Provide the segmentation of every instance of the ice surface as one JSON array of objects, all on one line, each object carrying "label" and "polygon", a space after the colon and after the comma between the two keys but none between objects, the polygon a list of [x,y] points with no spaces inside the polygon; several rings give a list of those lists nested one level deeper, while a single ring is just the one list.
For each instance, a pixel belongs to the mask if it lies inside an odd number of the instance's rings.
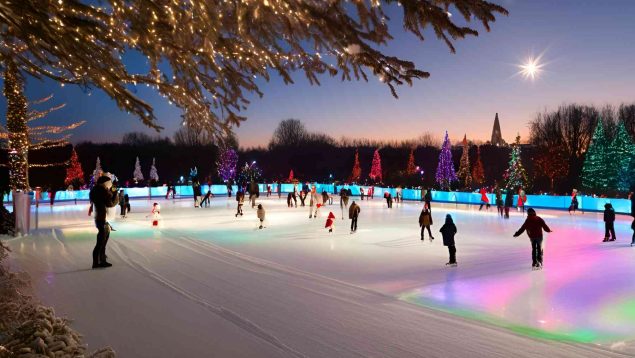
[{"label": "ice surface", "polygon": [[[389,356],[396,357],[533,356],[566,357],[635,355],[635,247],[631,248],[630,217],[617,216],[618,242],[602,244],[603,226],[600,214],[588,213],[570,216],[565,212],[537,210],[554,231],[545,241],[545,270],[532,272],[528,238],[511,236],[524,220],[521,213],[513,212],[510,220],[499,219],[494,210],[478,212],[473,206],[433,204],[435,242],[419,240],[418,215],[422,205],[410,201],[387,210],[384,200],[362,201],[358,233],[350,235],[348,219],[342,220],[339,205],[324,206],[318,219],[309,219],[309,208],[286,208],[286,198],[260,198],[267,212],[266,229],[258,230],[257,213],[246,204],[243,217],[235,218],[235,200],[220,197],[213,200],[211,208],[193,209],[191,200],[159,200],[163,220],[159,229],[150,227],[151,200],[132,201],[133,211],[126,220],[115,218],[108,253],[113,268],[91,271],[91,254],[96,231],[84,205],[41,206],[37,214],[38,229],[32,236],[8,241],[13,251],[11,265],[31,273],[39,298],[75,320],[75,325],[92,347],[111,345],[124,357],[328,357]],[[447,252],[438,233],[446,213],[453,214],[457,227],[458,268],[446,268]],[[323,228],[329,210],[338,217],[333,235]]]}]

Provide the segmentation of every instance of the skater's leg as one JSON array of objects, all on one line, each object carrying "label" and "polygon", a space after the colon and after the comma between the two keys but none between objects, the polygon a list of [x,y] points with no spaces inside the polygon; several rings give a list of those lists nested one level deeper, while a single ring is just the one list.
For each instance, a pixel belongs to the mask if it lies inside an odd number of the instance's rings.
[{"label": "skater's leg", "polygon": [[607,222],[605,222],[605,232],[604,241],[608,241],[610,236],[610,224]]},{"label": "skater's leg", "polygon": [[532,266],[537,266],[538,264],[538,257],[540,249],[541,249],[540,246],[538,239],[529,239],[531,240],[532,250]]},{"label": "skater's leg", "polygon": [[614,227],[614,223],[610,223],[609,229],[611,236],[611,241],[615,241],[616,240],[616,236]]},{"label": "skater's leg", "polygon": [[479,209],[479,211],[481,211],[484,205],[484,203],[481,203]]},{"label": "skater's leg", "polygon": [[422,225],[421,227],[421,231],[420,236],[421,236],[421,240],[424,240],[424,234],[425,226]]},{"label": "skater's leg", "polygon": [[100,255],[99,253],[100,260],[100,264],[102,265],[106,263],[106,249],[107,243],[109,239],[109,235],[111,230],[110,225],[107,221],[104,225],[104,230],[103,243],[101,246]]},{"label": "skater's leg", "polygon": [[537,262],[541,267],[543,263],[543,251],[542,246],[543,238],[538,238],[537,240],[536,238],[537,246],[537,250],[536,254],[537,258]]},{"label": "skater's leg", "polygon": [[105,236],[105,229],[106,223],[103,221],[95,221],[96,228],[98,229],[97,239],[96,240],[96,244],[92,253],[93,261],[93,267],[97,267],[100,263],[100,254],[102,250],[102,246],[104,246]]},{"label": "skater's leg", "polygon": [[449,247],[448,245],[449,255],[449,261],[451,264],[455,264],[456,262],[456,249],[454,245],[450,245]]},{"label": "skater's leg", "polygon": [[430,225],[427,225],[425,226],[427,230],[431,240],[433,240],[434,239],[432,234]]}]

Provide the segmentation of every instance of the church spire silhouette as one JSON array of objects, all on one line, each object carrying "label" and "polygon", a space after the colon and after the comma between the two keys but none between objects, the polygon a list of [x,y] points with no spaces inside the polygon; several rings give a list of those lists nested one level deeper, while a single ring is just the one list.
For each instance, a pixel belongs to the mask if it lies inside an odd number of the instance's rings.
[{"label": "church spire silhouette", "polygon": [[499,120],[498,113],[496,113],[490,142],[492,145],[501,146],[506,145],[506,144],[502,137]]}]

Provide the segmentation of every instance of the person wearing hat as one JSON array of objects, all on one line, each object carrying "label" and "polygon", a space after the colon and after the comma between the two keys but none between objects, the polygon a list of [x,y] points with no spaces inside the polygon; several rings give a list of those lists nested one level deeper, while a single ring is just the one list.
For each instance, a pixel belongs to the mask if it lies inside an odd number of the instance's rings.
[{"label": "person wearing hat", "polygon": [[520,236],[526,230],[530,239],[532,247],[532,262],[533,260],[532,268],[540,269],[543,265],[543,253],[542,249],[543,233],[543,229],[547,232],[553,232],[546,224],[542,218],[538,216],[533,208],[527,209],[527,218],[521,227],[513,236],[516,237]]},{"label": "person wearing hat", "polygon": [[605,223],[605,236],[603,242],[615,241],[616,239],[615,231],[614,227],[615,215],[615,211],[610,203],[605,203],[605,209],[603,218]]},{"label": "person wearing hat", "polygon": [[99,268],[109,267],[113,265],[106,261],[106,247],[111,229],[110,224],[106,221],[107,209],[115,206],[118,201],[117,188],[113,188],[113,184],[109,176],[103,175],[98,178],[97,183],[90,191],[89,196],[93,208],[95,224],[98,230],[97,239],[95,247],[92,254],[93,258],[92,269]]}]

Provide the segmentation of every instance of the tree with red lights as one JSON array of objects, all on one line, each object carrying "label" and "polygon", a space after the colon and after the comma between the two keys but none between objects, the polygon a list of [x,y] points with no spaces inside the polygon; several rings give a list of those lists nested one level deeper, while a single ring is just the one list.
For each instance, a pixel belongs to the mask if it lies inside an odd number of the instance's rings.
[{"label": "tree with red lights", "polygon": [[472,170],[472,180],[474,184],[478,186],[482,185],[485,181],[485,177],[484,168],[481,158],[480,151],[480,147],[477,147],[477,159]]},{"label": "tree with red lights", "polygon": [[382,176],[381,159],[378,148],[376,149],[373,156],[372,164],[369,176],[371,180],[375,181],[376,182],[381,182],[382,180]]},{"label": "tree with red lights", "polygon": [[74,189],[80,188],[84,183],[84,173],[82,169],[75,149],[73,148],[69,166],[66,170],[66,174],[65,183],[66,186],[72,185]]},{"label": "tree with red lights", "polygon": [[361,176],[361,168],[359,160],[359,155],[358,150],[356,150],[352,172],[349,181],[352,182],[356,182],[360,180]]},{"label": "tree with red lights", "polygon": [[408,162],[406,170],[407,175],[412,175],[416,174],[416,170],[414,154],[414,150],[412,149],[411,148],[408,160]]}]

